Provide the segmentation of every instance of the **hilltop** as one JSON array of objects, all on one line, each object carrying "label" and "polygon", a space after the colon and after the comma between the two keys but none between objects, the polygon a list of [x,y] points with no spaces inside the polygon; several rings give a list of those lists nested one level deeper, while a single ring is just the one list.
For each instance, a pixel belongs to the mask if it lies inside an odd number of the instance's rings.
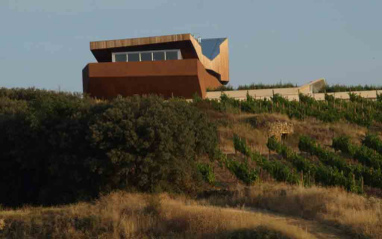
[{"label": "hilltop", "polygon": [[254,238],[344,238],[364,237],[379,238],[382,232],[382,173],[382,103],[380,95],[375,101],[353,96],[347,101],[327,97],[324,102],[300,94],[300,102],[288,101],[276,94],[271,100],[257,100],[249,97],[242,102],[223,95],[219,100],[203,100],[197,97],[190,103],[180,99],[163,100],[157,96],[120,98],[110,101],[99,101],[80,95],[31,89],[0,89],[1,167],[1,187],[0,203],[4,208],[0,213],[0,235],[7,238],[50,237],[73,238],[154,238],[170,237],[193,238],[197,237]]}]

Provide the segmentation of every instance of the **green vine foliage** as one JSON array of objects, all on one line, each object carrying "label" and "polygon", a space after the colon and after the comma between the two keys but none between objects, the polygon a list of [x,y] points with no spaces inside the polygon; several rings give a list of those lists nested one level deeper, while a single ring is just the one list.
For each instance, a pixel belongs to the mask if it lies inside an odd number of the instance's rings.
[{"label": "green vine foliage", "polygon": [[333,139],[333,143],[332,146],[335,150],[339,150],[345,154],[346,154],[355,159],[362,164],[366,166],[371,167],[375,169],[381,169],[382,165],[382,157],[379,153],[374,151],[374,150],[363,145],[359,146],[352,144],[349,137],[347,136],[341,136]]},{"label": "green vine foliage", "polygon": [[212,166],[208,164],[204,163],[198,163],[198,169],[201,174],[202,174],[204,181],[212,185],[215,183],[215,174],[214,174]]},{"label": "green vine foliage", "polygon": [[248,185],[252,184],[257,180],[259,176],[259,172],[255,169],[251,168],[246,160],[243,162],[236,161],[235,159],[227,157],[227,156],[218,149],[217,149],[215,154],[215,158],[219,163],[222,167],[224,165],[237,179]]},{"label": "green vine foliage", "polygon": [[233,137],[235,149],[245,155],[250,157],[252,161],[256,162],[257,166],[268,172],[275,180],[292,184],[300,184],[300,176],[290,167],[286,164],[279,160],[269,160],[262,156],[260,153],[251,151],[251,150],[246,144],[244,140],[239,138],[237,135]]},{"label": "green vine foliage", "polygon": [[305,136],[301,136],[299,142],[299,149],[302,151],[307,152],[318,157],[318,158],[323,164],[334,167],[340,171],[347,175],[353,174],[357,179],[364,178],[364,184],[370,186],[378,188],[382,188],[382,176],[381,169],[376,169],[359,164],[351,164],[345,159],[333,152],[327,150],[318,145],[316,141],[309,137]]},{"label": "green vine foliage", "polygon": [[239,162],[232,159],[228,159],[226,166],[237,178],[243,182],[248,185],[250,185],[254,182],[255,182],[258,177],[258,171],[250,168],[247,162]]},{"label": "green vine foliage", "polygon": [[270,100],[264,99],[255,99],[251,96],[247,94],[246,100],[242,101],[231,98],[224,94],[222,94],[220,101],[212,100],[206,100],[212,104],[215,109],[222,111],[228,111],[235,112],[240,111],[252,113],[278,113],[285,114],[292,118],[303,120],[308,117],[313,117],[325,122],[331,122],[346,121],[364,126],[370,126],[375,122],[382,122],[382,102],[361,98],[357,95],[350,94],[351,101],[336,99],[331,95],[325,95],[325,101],[318,101],[311,97],[301,94],[299,95],[300,101],[290,101],[279,95],[275,94]]},{"label": "green vine foliage", "polygon": [[382,155],[382,140],[375,134],[369,134],[371,133],[367,134],[365,138],[363,139],[362,144],[369,148],[376,150],[378,153]]},{"label": "green vine foliage", "polygon": [[357,150],[357,147],[350,142],[350,137],[344,135],[332,139],[332,147],[336,150],[340,150],[344,153],[349,155],[353,157],[355,154]]},{"label": "green vine foliage", "polygon": [[352,176],[354,174],[345,175],[337,169],[330,166],[325,165],[320,162],[316,164],[294,152],[293,150],[282,144],[274,137],[270,137],[268,141],[267,145],[269,149],[275,151],[292,164],[298,171],[303,173],[304,177],[304,185],[310,185],[314,183],[319,184],[325,186],[339,186],[343,187],[352,192],[362,193],[361,180],[355,181]]}]

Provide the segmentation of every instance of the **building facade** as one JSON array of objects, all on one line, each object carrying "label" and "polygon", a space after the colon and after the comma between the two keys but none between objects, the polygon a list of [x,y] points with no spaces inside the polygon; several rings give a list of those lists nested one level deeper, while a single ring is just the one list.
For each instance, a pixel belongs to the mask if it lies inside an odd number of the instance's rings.
[{"label": "building facade", "polygon": [[205,99],[207,89],[214,89],[229,82],[229,67],[228,38],[196,39],[190,34],[179,34],[175,35],[106,41],[90,42],[90,49],[98,62],[88,64],[83,70],[83,91],[93,97],[104,99],[114,98],[119,95],[124,96],[157,94],[166,98],[175,97],[192,98],[195,93]]}]

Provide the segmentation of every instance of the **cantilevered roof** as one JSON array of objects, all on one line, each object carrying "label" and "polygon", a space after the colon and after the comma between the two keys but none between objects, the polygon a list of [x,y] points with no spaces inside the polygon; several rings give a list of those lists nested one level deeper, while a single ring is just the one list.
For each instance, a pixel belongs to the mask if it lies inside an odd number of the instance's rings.
[{"label": "cantilevered roof", "polygon": [[126,39],[100,41],[90,42],[90,49],[99,61],[99,55],[106,56],[107,59],[111,59],[111,55],[112,51],[129,47],[141,47],[147,45],[153,46],[154,45],[166,45],[166,47],[171,46],[171,44],[180,44],[186,42],[190,48],[193,48],[197,57],[202,63],[206,69],[213,71],[221,76],[218,79],[224,82],[229,82],[229,72],[228,39],[224,38],[202,39],[200,43],[191,34],[187,33],[188,34],[179,34],[163,36],[149,37]]},{"label": "cantilevered roof", "polygon": [[223,41],[227,39],[225,38],[212,38],[210,39],[202,39],[200,43],[202,48],[202,54],[211,60],[212,60],[217,56],[220,54],[220,46]]}]

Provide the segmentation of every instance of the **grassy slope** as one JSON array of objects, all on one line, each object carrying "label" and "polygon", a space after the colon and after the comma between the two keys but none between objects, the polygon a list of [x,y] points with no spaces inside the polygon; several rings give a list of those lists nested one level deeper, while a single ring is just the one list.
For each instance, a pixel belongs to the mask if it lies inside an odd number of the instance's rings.
[{"label": "grassy slope", "polygon": [[[159,195],[133,194],[118,192],[103,197],[93,203],[80,203],[67,206],[46,208],[28,207],[16,210],[7,210],[0,212],[0,237],[5,238],[144,238],[160,238],[164,237],[187,238],[231,238],[241,232],[251,233],[261,238],[266,235],[272,238],[351,238],[356,235],[365,235],[375,238],[380,238],[382,228],[381,219],[381,200],[372,198],[368,199],[358,195],[350,194],[340,189],[333,188],[327,189],[315,187],[309,188],[279,184],[263,184],[247,188],[239,188],[233,194],[214,196],[199,201],[189,200],[182,197],[173,197],[165,194]],[[253,208],[267,209],[267,212],[259,212],[248,209]],[[280,214],[276,215],[268,211],[273,211]],[[337,226],[341,230],[336,230],[333,225]],[[314,220],[307,221],[300,218]],[[351,231],[351,235],[344,234]]]},{"label": "grassy slope", "polygon": [[[382,237],[382,200],[374,197],[382,195],[379,189],[364,188],[370,197],[361,196],[348,193],[339,188],[331,188],[327,189],[318,187],[306,188],[287,186],[281,186],[270,181],[264,186],[259,184],[231,197],[222,198],[216,197],[211,202],[217,205],[232,205],[243,204],[247,206],[266,209],[286,215],[296,216],[320,221],[326,223],[333,224],[350,231],[355,235],[367,235],[373,238]],[[305,121],[290,120],[286,116],[274,114],[220,114],[209,112],[211,117],[224,122],[219,128],[221,150],[228,152],[234,152],[232,138],[234,134],[246,139],[248,144],[255,150],[267,155],[268,151],[266,144],[268,138],[267,133],[261,122],[284,121],[294,123],[294,133],[287,138],[286,144],[298,151],[298,140],[300,135],[307,135],[314,138],[322,145],[331,146],[332,138],[344,134],[349,135],[353,142],[359,143],[367,132],[366,128],[346,123],[324,123],[311,118]],[[238,183],[232,180],[223,184],[230,191],[236,191]],[[223,172],[216,166],[217,179],[229,178],[229,174]],[[264,176],[261,181],[267,181],[270,177]],[[253,121],[259,122],[254,126]]]},{"label": "grassy slope", "polygon": [[119,192],[104,197],[92,204],[88,203],[83,203],[67,206],[51,208],[25,208],[14,211],[4,211],[0,213],[0,236],[7,238],[128,238],[160,238],[164,237],[179,238],[230,238],[235,235],[244,234],[250,234],[252,238],[263,238],[267,236],[271,238],[314,238],[311,234],[307,233],[301,228],[273,218],[265,214],[226,208],[219,208],[211,206],[203,206],[194,201],[187,200],[180,198],[175,199],[165,194],[155,196],[142,194],[130,194]]},{"label": "grassy slope", "polygon": [[[11,238],[49,237],[60,238],[136,238],[173,236],[178,238],[211,237],[228,237],[240,233],[256,235],[261,239],[265,234],[273,238],[314,238],[318,233],[306,233],[293,223],[263,213],[224,209],[219,207],[245,207],[264,209],[284,215],[313,220],[319,224],[335,225],[343,231],[348,231],[355,235],[364,235],[374,238],[380,238],[382,234],[382,200],[351,194],[337,188],[324,189],[319,187],[305,188],[268,182],[245,188],[226,170],[215,166],[215,172],[219,187],[218,190],[225,189],[228,194],[209,197],[198,202],[162,195],[158,197],[140,194],[115,193],[104,197],[94,203],[80,203],[74,205],[50,208],[27,207],[17,210],[4,210],[0,212],[0,237]],[[282,120],[294,122],[295,133],[287,139],[287,144],[296,149],[299,134],[306,134],[318,140],[322,145],[330,145],[332,137],[346,133],[356,142],[367,132],[365,128],[347,124],[326,124],[314,120],[300,121],[289,120],[285,116],[273,115],[226,114],[210,111],[208,115],[219,123],[220,148],[227,152],[233,152],[232,137],[234,133],[246,138],[251,146],[264,154],[268,153],[265,143],[268,137],[265,129],[249,120],[256,116],[257,122]],[[297,219],[298,223],[310,227],[300,219]],[[324,227],[319,226],[319,231]]]},{"label": "grassy slope", "polygon": [[315,187],[307,188],[282,184],[268,183],[264,183],[249,187],[237,187],[234,194],[227,196],[211,196],[207,201],[213,205],[227,205],[231,206],[242,205],[248,207],[265,209],[285,215],[293,216],[317,221],[329,225],[335,226],[341,230],[351,232],[352,236],[359,235],[365,235],[374,238],[381,238],[382,234],[382,200],[374,197],[366,198],[366,197],[350,193],[338,188],[329,188]]}]

